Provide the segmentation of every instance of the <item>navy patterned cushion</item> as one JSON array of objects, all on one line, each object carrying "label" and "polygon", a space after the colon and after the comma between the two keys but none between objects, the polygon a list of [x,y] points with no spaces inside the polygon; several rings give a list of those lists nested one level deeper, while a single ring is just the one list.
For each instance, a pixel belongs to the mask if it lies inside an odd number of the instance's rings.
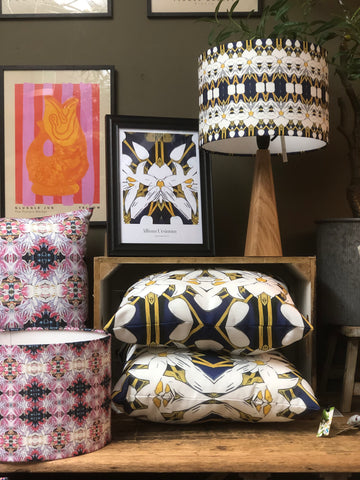
[{"label": "navy patterned cushion", "polygon": [[258,272],[226,269],[207,268],[209,269],[188,269],[165,272],[147,276],[131,286],[126,293],[116,313],[105,328],[121,341],[129,344],[174,346],[246,354],[255,354],[289,345],[301,339],[312,330],[312,325],[296,308],[285,284],[274,278]]},{"label": "navy patterned cushion", "polygon": [[280,352],[265,353],[253,356],[245,355],[220,354],[215,352],[162,347],[138,347],[132,346],[129,351],[127,361],[120,378],[114,387],[112,399],[114,409],[135,418],[157,422],[172,423],[188,423],[217,420],[253,422],[277,422],[288,421],[320,409],[312,389]]}]

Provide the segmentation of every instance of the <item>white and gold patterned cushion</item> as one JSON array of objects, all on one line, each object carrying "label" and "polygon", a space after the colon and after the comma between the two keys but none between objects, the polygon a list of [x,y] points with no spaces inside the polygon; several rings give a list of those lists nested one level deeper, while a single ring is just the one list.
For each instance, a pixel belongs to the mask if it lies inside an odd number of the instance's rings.
[{"label": "white and gold patterned cushion", "polygon": [[131,346],[122,375],[114,387],[112,401],[114,409],[135,418],[157,422],[172,423],[187,423],[217,420],[255,422],[273,422],[288,421],[300,416],[320,409],[313,391],[308,383],[279,352],[266,353],[250,356],[246,355],[242,356],[164,347],[139,347]]},{"label": "white and gold patterned cushion", "polygon": [[184,347],[205,350],[222,351],[247,354],[255,354],[280,348],[291,344],[301,339],[312,330],[311,324],[296,308],[285,284],[274,278],[258,272],[242,270],[208,268],[206,269],[185,269],[154,274],[140,280],[131,286],[126,293],[116,313],[105,329],[112,333],[122,342],[141,345],[158,345]]}]

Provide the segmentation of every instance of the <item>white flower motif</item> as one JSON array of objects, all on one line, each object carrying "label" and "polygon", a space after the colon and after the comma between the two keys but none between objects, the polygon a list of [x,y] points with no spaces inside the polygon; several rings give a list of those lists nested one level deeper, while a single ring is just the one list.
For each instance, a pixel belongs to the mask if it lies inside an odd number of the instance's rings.
[{"label": "white flower motif", "polygon": [[264,67],[266,64],[266,72],[268,75],[283,74],[283,73],[290,74],[291,68],[288,55],[284,49],[280,49],[274,48],[271,52],[271,54],[266,54],[266,57],[264,57]]},{"label": "white flower motif", "polygon": [[137,297],[144,298],[149,294],[153,294],[160,296],[168,289],[170,285],[175,288],[174,289],[173,297],[183,294],[186,288],[182,277],[187,274],[188,270],[176,270],[176,271],[152,274],[145,277],[136,282],[126,293],[126,294],[122,302],[127,303],[129,297]]},{"label": "white flower motif", "polygon": [[206,118],[207,127],[216,125],[221,126],[226,128],[229,123],[233,120],[237,123],[242,122],[248,127],[251,126],[256,126],[265,116],[262,107],[263,102],[246,102],[240,101],[237,103],[230,101],[228,105],[221,106],[217,105],[214,107]]},{"label": "white flower motif", "polygon": [[312,104],[313,105],[303,105],[301,111],[302,112],[298,112],[297,118],[305,128],[311,128],[315,125],[316,125],[320,124],[322,120],[321,111]]},{"label": "white flower motif", "polygon": [[[137,369],[135,365],[133,373],[135,377],[145,381],[141,391],[137,392],[134,388],[130,387],[127,398],[128,401],[140,400],[146,409],[147,418],[152,421],[160,422],[164,420],[163,414],[186,410],[190,407],[188,399],[193,396],[193,385],[197,386],[199,398],[199,403],[207,401],[207,396],[201,393],[201,389],[202,385],[195,379],[188,385],[189,380],[186,376],[186,382],[181,382],[181,394],[177,394],[178,381],[174,378],[165,376],[167,368],[174,365],[183,366],[185,371],[189,370],[194,368],[188,355],[182,355],[177,350],[175,354],[165,350],[154,352],[150,348],[149,351],[141,356],[141,363],[148,368]],[[125,378],[123,377],[114,388],[115,391],[120,389]],[[129,368],[129,374],[133,370]],[[139,411],[140,417],[143,412]]]},{"label": "white flower motif", "polygon": [[195,292],[194,299],[197,304],[205,311],[210,311],[218,306],[222,303],[222,299],[219,294],[225,289],[226,289],[229,295],[235,298],[243,298],[238,289],[238,280],[230,280],[226,271],[216,269],[209,269],[206,275],[199,275],[203,271],[199,270],[195,270],[191,272],[183,278],[183,281],[188,283]]},{"label": "white flower motif", "polygon": [[288,125],[289,121],[294,120],[298,118],[297,110],[294,103],[284,101],[286,102],[276,102],[276,104],[272,110],[271,118],[274,122],[277,127],[284,126]]},{"label": "white flower motif", "polygon": [[[196,195],[199,189],[198,178],[199,174],[197,169],[194,165],[196,159],[189,159],[190,170],[185,174],[178,162],[181,158],[185,149],[185,144],[174,149],[170,156],[174,162],[176,173],[174,174],[169,166],[165,164],[160,166],[154,163],[145,174],[145,162],[139,163],[134,173],[130,167],[131,159],[124,156],[124,164],[122,169],[123,189],[126,193],[124,205],[125,213],[131,213],[131,218],[135,218],[146,208],[152,203],[157,203],[162,204],[168,202],[177,208],[187,219],[191,219],[193,213],[197,213],[197,202]],[[180,197],[175,195],[174,188],[181,186],[184,193],[185,198]],[[138,196],[140,185],[148,186],[146,196]]]},{"label": "white flower motif", "polygon": [[276,356],[269,355],[272,361],[271,369],[267,364],[269,360],[266,360],[267,354],[257,356],[252,368],[250,366],[249,371],[258,371],[264,383],[255,384],[250,386],[245,386],[242,391],[246,399],[246,389],[250,391],[246,403],[251,409],[255,408],[257,411],[261,411],[268,421],[272,418],[278,418],[276,414],[288,408],[294,413],[299,414],[306,410],[306,404],[300,399],[292,405],[284,396],[279,397],[279,391],[294,388],[299,382],[299,377],[288,378],[284,375],[291,372],[290,367],[279,357],[277,360]]},{"label": "white flower motif", "polygon": [[229,57],[227,53],[221,54],[217,57],[217,60],[213,63],[211,75],[212,79],[216,82],[224,78],[232,78],[234,74],[235,61],[233,57]]},{"label": "white flower motif", "polygon": [[[133,302],[138,298],[144,299],[149,295],[160,297],[169,287],[169,285],[175,287],[174,295],[180,295],[184,292],[186,287],[180,279],[185,272],[180,270],[171,274],[166,272],[162,274],[149,275],[135,283],[126,293],[115,315],[114,324],[114,328],[115,336],[120,340],[127,343],[136,343],[137,337],[126,328],[127,325],[132,319],[136,313],[136,307]],[[170,275],[175,278],[170,279]],[[181,334],[179,339],[181,339]]]},{"label": "white flower motif", "polygon": [[260,120],[264,119],[264,115],[261,109],[260,104],[263,102],[239,102],[239,107],[241,104],[241,112],[238,117],[239,119],[244,121],[246,127],[252,126],[256,126]]},{"label": "white flower motif", "polygon": [[[238,420],[242,417],[260,421],[289,421],[286,416],[279,415],[287,409],[294,414],[300,414],[306,410],[306,404],[299,398],[289,400],[280,392],[295,389],[298,385],[311,396],[312,390],[308,383],[294,374],[291,365],[279,354],[263,354],[247,359],[236,356],[229,356],[225,362],[227,367],[215,376],[207,375],[201,365],[203,355],[171,348],[151,348],[141,351],[130,361],[127,372],[123,375],[114,388],[116,403],[116,392],[121,391],[129,374],[141,380],[141,388],[127,387],[126,398],[128,403],[140,402],[142,407],[133,411],[131,415],[142,417],[152,421],[165,422],[174,414],[174,422],[191,422],[204,418],[213,413],[227,419]],[[244,380],[252,373],[259,377],[259,381],[249,382]],[[178,372],[180,376],[166,374],[170,371]],[[209,402],[210,397],[215,401]],[[220,364],[222,358],[218,356]],[[181,414],[178,418],[175,413]]]},{"label": "white flower motif", "polygon": [[223,105],[219,105],[217,109],[216,110],[216,114],[213,119],[214,123],[216,123],[219,127],[221,129],[225,128],[226,129],[228,128],[231,122],[236,120],[236,115],[234,110],[232,107],[231,103]]},{"label": "white flower motif", "polygon": [[212,70],[211,66],[207,59],[205,59],[198,63],[200,64],[199,65],[198,74],[199,88],[200,88],[204,87],[202,86],[208,84],[211,80]]},{"label": "white flower motif", "polygon": [[260,294],[264,293],[271,297],[282,294],[286,296],[286,301],[292,304],[293,303],[287,291],[286,286],[282,282],[278,281],[274,281],[274,278],[258,272],[245,271],[242,273],[242,277],[237,280],[237,287],[243,287],[252,294],[258,298]]},{"label": "white flower motif", "polygon": [[141,210],[141,207],[138,202],[136,197],[144,174],[145,163],[141,163],[137,166],[135,174],[132,170],[126,163],[131,163],[131,158],[124,155],[124,163],[122,168],[121,177],[123,178],[122,183],[122,187],[126,194],[124,204],[125,213],[127,214],[131,211],[131,217],[135,218]]},{"label": "white flower motif", "polygon": [[302,63],[299,70],[298,76],[304,77],[308,77],[312,79],[313,79],[317,76],[317,72],[319,65],[319,63],[317,59],[311,55],[310,51],[306,51],[302,50],[299,57],[302,61]]},{"label": "white flower motif", "polygon": [[237,74],[241,76],[246,75],[252,75],[250,74],[260,75],[263,68],[265,57],[257,54],[257,52],[253,49],[250,50],[246,49],[242,52],[242,55],[239,55],[236,60],[236,64],[238,72]]}]

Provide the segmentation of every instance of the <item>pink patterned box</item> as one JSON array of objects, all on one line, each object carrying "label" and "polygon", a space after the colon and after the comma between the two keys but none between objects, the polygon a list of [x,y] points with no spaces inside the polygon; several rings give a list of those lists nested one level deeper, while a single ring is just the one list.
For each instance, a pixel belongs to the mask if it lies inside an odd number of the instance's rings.
[{"label": "pink patterned box", "polygon": [[19,462],[61,459],[95,451],[106,445],[111,439],[110,408],[111,382],[111,338],[106,332],[95,330],[80,330],[67,328],[62,330],[31,330],[0,331],[0,462]]}]

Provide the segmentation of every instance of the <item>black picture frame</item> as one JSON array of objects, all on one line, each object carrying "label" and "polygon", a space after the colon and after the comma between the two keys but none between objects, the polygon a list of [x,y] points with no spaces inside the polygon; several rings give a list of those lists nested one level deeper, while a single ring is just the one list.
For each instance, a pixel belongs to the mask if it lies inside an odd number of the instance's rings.
[{"label": "black picture frame", "polygon": [[[163,117],[148,117],[113,115],[106,115],[107,156],[107,255],[112,256],[180,256],[184,255],[209,256],[215,255],[213,220],[211,165],[209,154],[200,148],[198,142],[198,120]],[[190,185],[184,194],[184,185]]]},{"label": "black picture frame", "polygon": [[[22,19],[31,18],[29,19],[44,18],[48,19],[51,18],[81,18],[104,17],[112,18],[113,14],[113,0],[106,0],[106,9],[103,11],[87,11],[79,12],[75,11],[71,12],[66,12],[65,7],[54,4],[54,8],[58,7],[59,11],[50,11],[51,7],[46,13],[45,9],[39,11],[39,2],[35,2],[35,0],[31,0],[34,4],[34,10],[37,9],[37,12],[30,12],[29,8],[25,9],[21,12],[21,6],[16,8],[16,12],[9,12],[4,6],[5,0],[0,0],[0,18],[5,19],[5,18]],[[27,7],[29,7],[29,0],[28,0]]]},{"label": "black picture frame", "polygon": [[[114,65],[74,65],[64,66],[6,65],[0,67],[0,135],[1,139],[0,160],[0,215],[9,218],[26,218],[44,216],[92,206],[94,210],[91,220],[91,225],[105,227],[107,215],[106,208],[106,147],[105,116],[115,112],[115,82],[116,72]],[[85,182],[91,173],[92,184],[83,185],[87,195],[55,194],[34,192],[32,186],[33,181],[27,173],[19,173],[29,168],[27,154],[37,138],[40,140],[39,123],[45,114],[45,97],[52,97],[65,106],[68,98],[73,96],[79,100],[76,108],[79,124],[85,138],[89,167],[84,176]],[[50,159],[50,154],[47,155],[45,165]],[[22,93],[26,85],[26,96]],[[20,118],[18,112],[23,112]],[[19,184],[19,174],[22,179]]]},{"label": "black picture frame", "polygon": [[[219,0],[192,0],[191,2],[187,1],[171,0],[147,0],[147,16],[150,18],[182,17],[186,18],[191,17],[210,17],[214,16],[215,9]],[[246,8],[243,6],[245,2],[239,2],[232,16],[238,17],[247,16],[251,13],[255,16],[260,16],[263,8],[263,0],[247,0]],[[224,0],[222,7],[218,14],[219,17],[227,17],[227,12],[231,7],[234,1],[235,0]]]}]

